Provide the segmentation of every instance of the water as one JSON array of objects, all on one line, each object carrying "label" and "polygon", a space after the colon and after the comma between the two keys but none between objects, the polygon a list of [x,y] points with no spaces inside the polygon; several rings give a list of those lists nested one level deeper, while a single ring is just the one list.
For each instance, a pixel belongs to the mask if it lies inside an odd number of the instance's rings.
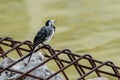
[{"label": "water", "polygon": [[[25,15],[29,17],[27,21],[30,24],[26,23],[30,26],[25,30],[21,29],[25,32],[26,31],[24,34],[23,40],[26,39],[32,40],[37,31],[44,25],[44,22],[49,19],[52,19],[57,21],[56,28],[56,33],[54,37],[50,43],[52,46],[58,49],[68,48],[77,54],[83,54],[87,53],[91,54],[94,58],[99,60],[104,61],[110,60],[114,62],[116,65],[120,66],[120,62],[119,64],[120,58],[120,32],[120,0],[63,0],[42,0],[44,1],[38,0],[25,0],[24,3],[26,12]],[[8,29],[8,31],[10,27],[8,26],[4,29]],[[6,19],[9,21],[10,21],[10,19]],[[23,21],[24,23],[25,26],[25,21]],[[17,29],[17,24],[15,24],[16,26]],[[17,35],[17,36],[18,37],[20,34]],[[10,25],[11,23],[7,24]],[[9,32],[11,33],[10,35],[13,33]],[[22,23],[21,26],[23,25]]]}]

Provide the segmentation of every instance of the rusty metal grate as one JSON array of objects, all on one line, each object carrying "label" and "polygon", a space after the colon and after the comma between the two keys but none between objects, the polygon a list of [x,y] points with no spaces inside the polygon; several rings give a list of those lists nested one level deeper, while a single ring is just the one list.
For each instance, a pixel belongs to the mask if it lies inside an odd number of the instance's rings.
[{"label": "rusty metal grate", "polygon": [[[43,65],[50,62],[50,61],[54,61],[56,63],[55,66],[57,66],[59,69],[55,71],[55,73],[45,79],[46,80],[48,80],[54,76],[60,73],[61,73],[65,80],[71,80],[70,77],[70,75],[68,74],[70,71],[67,69],[71,69],[69,68],[72,67],[71,73],[72,71],[76,73],[73,74],[76,75],[76,79],[79,80],[85,80],[92,74],[96,75],[96,77],[107,76],[108,78],[111,77],[115,80],[120,80],[120,67],[116,66],[113,62],[109,61],[103,62],[95,59],[90,55],[89,54],[81,55],[76,54],[72,53],[69,49],[57,50],[53,49],[50,45],[45,45],[38,49],[38,50],[42,49],[46,49],[44,50],[48,51],[46,55],[45,53],[44,55],[46,58],[47,59],[43,62],[37,65],[33,68],[28,71],[23,73],[23,72],[18,71],[11,69],[10,68],[19,62],[23,60],[29,56],[30,56],[29,52],[30,52],[32,48],[32,42],[27,40],[22,42],[14,40],[13,39],[9,37],[4,37],[6,38],[0,38],[0,59],[4,59],[2,58],[9,56],[10,53],[11,55],[13,51],[16,51],[18,55],[20,58],[13,63],[8,66],[4,68],[1,67],[0,69],[0,73],[5,72],[3,71],[8,70],[22,75],[15,80],[19,80],[21,77],[26,76],[32,77],[37,79],[42,80],[41,78],[34,75],[29,74],[29,73],[42,65]],[[106,68],[112,69],[110,71],[105,69]],[[25,56],[24,52],[28,53]],[[7,48],[4,48],[5,47]]]}]

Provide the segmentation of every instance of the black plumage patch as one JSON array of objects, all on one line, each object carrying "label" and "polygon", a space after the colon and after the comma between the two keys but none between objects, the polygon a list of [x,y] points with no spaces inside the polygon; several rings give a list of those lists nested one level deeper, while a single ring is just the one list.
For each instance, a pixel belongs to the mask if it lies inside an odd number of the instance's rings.
[{"label": "black plumage patch", "polygon": [[37,34],[34,39],[33,45],[33,49],[37,46],[44,41],[45,41],[45,39],[47,35],[47,31],[44,27],[42,28],[41,29]]}]

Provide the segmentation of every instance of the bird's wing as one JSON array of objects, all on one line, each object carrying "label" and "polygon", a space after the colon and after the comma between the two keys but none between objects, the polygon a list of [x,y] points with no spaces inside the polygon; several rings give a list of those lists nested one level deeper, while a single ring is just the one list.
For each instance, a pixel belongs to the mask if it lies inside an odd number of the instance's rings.
[{"label": "bird's wing", "polygon": [[44,42],[47,35],[47,29],[43,28],[37,33],[37,34],[34,39],[33,48],[33,49],[41,43]]}]

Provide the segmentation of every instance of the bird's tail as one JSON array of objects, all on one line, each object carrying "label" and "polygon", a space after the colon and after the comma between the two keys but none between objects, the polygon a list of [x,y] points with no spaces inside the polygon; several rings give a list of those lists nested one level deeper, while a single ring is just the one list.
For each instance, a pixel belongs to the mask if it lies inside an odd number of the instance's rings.
[{"label": "bird's tail", "polygon": [[30,55],[28,61],[28,65],[32,56],[32,53],[34,52],[30,52]]},{"label": "bird's tail", "polygon": [[35,52],[35,48],[34,47],[30,53],[29,52],[30,55],[28,61],[28,65],[29,63],[33,53]]},{"label": "bird's tail", "polygon": [[[35,46],[34,44],[33,48],[29,54],[30,54],[28,61],[28,65],[29,63],[33,53],[36,52],[37,48],[41,46]],[[44,45],[44,44],[43,43],[43,45]]]}]

